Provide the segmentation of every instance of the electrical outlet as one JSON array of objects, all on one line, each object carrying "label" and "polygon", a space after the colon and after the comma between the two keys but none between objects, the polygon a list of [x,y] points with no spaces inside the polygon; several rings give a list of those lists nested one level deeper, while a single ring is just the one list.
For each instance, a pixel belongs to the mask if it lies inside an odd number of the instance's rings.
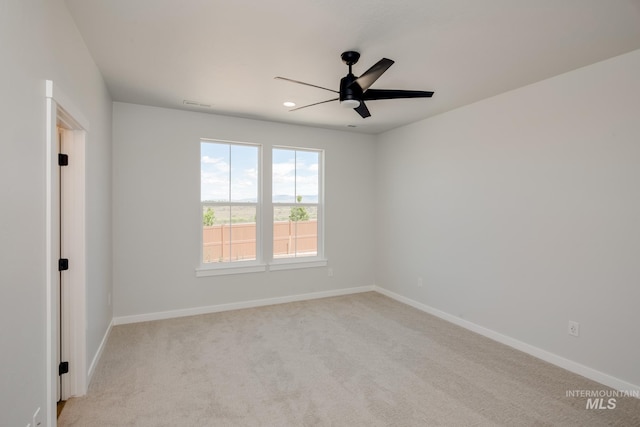
[{"label": "electrical outlet", "polygon": [[423,281],[422,277],[418,277],[417,281],[417,285],[418,287],[422,287],[423,285]]},{"label": "electrical outlet", "polygon": [[580,326],[578,322],[570,321],[569,320],[568,327],[568,334],[573,336],[578,337],[579,335],[579,326]]},{"label": "electrical outlet", "polygon": [[330,267],[328,269],[328,277],[333,277],[334,273],[333,269],[334,268]]}]

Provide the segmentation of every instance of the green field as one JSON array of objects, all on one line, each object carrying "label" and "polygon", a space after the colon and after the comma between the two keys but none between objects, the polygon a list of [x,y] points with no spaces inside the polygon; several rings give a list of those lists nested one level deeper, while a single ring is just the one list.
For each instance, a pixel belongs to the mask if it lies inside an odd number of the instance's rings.
[{"label": "green field", "polygon": [[[204,205],[203,208],[203,216],[209,207],[212,209],[215,215],[213,225],[227,224],[231,223],[235,224],[242,223],[251,223],[255,222],[256,214],[256,208],[253,206],[212,206]],[[276,206],[274,209],[274,221],[288,221],[292,206]],[[317,219],[317,207],[313,206],[306,206],[305,208],[311,220]]]}]

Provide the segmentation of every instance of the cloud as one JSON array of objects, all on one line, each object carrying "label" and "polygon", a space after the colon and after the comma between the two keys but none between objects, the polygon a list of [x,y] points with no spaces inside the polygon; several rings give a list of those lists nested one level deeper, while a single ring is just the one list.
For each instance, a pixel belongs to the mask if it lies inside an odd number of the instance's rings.
[{"label": "cloud", "polygon": [[249,168],[251,169],[246,169],[244,172],[246,176],[251,178],[255,180],[257,180],[258,176],[258,170],[254,168]]},{"label": "cloud", "polygon": [[220,172],[224,172],[228,173],[230,169],[230,166],[226,159],[207,156],[206,155],[201,157],[201,169],[206,170],[216,170]]},{"label": "cloud", "polygon": [[287,162],[275,163],[272,166],[272,168],[274,179],[278,178],[282,178],[284,179],[289,176],[294,177],[293,173],[295,172],[296,168],[295,161],[291,160]]},{"label": "cloud", "polygon": [[318,195],[318,163],[307,165],[300,161],[297,162],[297,170],[296,163],[292,158],[286,162],[274,163],[272,167],[273,169],[273,179],[272,183],[274,195],[285,195],[294,196],[293,192],[295,191],[296,195]]},{"label": "cloud", "polygon": [[222,201],[229,201],[230,193],[234,201],[249,200],[257,200],[257,170],[253,169],[246,169],[235,175],[231,184],[229,182],[229,173],[218,170],[201,170],[201,200]]},{"label": "cloud", "polygon": [[228,175],[222,175],[218,173],[212,172],[201,171],[201,182],[204,184],[219,185],[223,185],[228,186]]},{"label": "cloud", "polygon": [[[247,200],[255,200],[257,195],[259,172],[255,161],[239,161],[238,157],[231,168],[228,159],[215,153],[209,153],[201,156],[201,196],[203,200],[228,201],[230,196],[236,201]],[[274,162],[272,166],[272,187],[274,195],[286,195],[290,197],[301,195],[312,197],[318,195],[318,179],[319,175],[318,154],[304,153],[297,155],[286,151],[280,154],[276,160],[274,151]],[[230,187],[229,180],[231,175],[232,182]]]},{"label": "cloud", "polygon": [[224,159],[220,158],[214,158],[206,155],[201,157],[201,163],[208,164],[215,164],[224,161]]},{"label": "cloud", "polygon": [[223,175],[218,172],[213,172],[201,171],[201,200],[215,200],[219,201],[228,200],[229,187],[228,174]]}]

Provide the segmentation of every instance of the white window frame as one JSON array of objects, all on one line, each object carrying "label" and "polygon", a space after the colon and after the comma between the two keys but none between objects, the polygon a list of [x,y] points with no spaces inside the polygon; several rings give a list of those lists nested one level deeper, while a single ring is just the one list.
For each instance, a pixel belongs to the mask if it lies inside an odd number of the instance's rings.
[{"label": "white window frame", "polygon": [[[328,262],[324,253],[325,242],[324,233],[325,214],[324,203],[324,164],[325,150],[321,149],[280,145],[274,145],[271,149],[272,154],[275,149],[295,151],[302,151],[318,153],[318,199],[317,203],[299,203],[295,202],[291,203],[287,202],[277,203],[273,203],[273,194],[270,194],[266,209],[268,208],[272,214],[275,206],[313,206],[317,207],[317,254],[313,256],[278,258],[273,258],[273,250],[271,250],[271,259],[269,263],[269,269],[273,271],[278,270],[304,268],[327,266]],[[273,231],[273,217],[271,214],[271,228]],[[273,233],[270,244],[273,249]],[[271,167],[273,166],[273,157],[271,154]],[[271,185],[273,177],[271,175],[270,179]]]},{"label": "white window frame", "polygon": [[[257,201],[250,203],[227,201],[229,202],[204,202],[200,199],[199,208],[199,240],[200,244],[199,267],[195,269],[197,277],[266,271],[267,266],[264,260],[263,217],[262,213],[263,209],[263,199],[262,195],[263,181],[263,148],[261,144],[205,138],[200,138],[200,154],[202,151],[202,144],[207,143],[213,143],[229,145],[246,146],[257,148],[258,163],[257,184]],[[202,214],[204,206],[248,206],[246,205],[256,206],[256,260],[247,260],[216,263],[204,263],[204,247],[202,223]],[[200,189],[201,191],[202,182],[200,177]],[[202,167],[200,171],[202,174]]]},{"label": "white window frame", "polygon": [[[215,143],[258,147],[258,198],[256,204],[256,259],[252,260],[217,263],[204,263],[204,248],[202,222],[203,206],[210,205],[230,206],[237,205],[246,206],[246,203],[228,202],[216,202],[212,203],[200,201],[198,205],[199,243],[199,261],[196,270],[196,277],[201,277],[284,270],[323,267],[328,266],[328,261],[325,256],[325,239],[324,178],[325,150],[316,148],[276,145],[269,148],[269,154],[265,153],[265,148],[262,144],[207,138],[200,138],[199,143],[200,151],[203,143]],[[272,154],[274,149],[314,152],[318,153],[318,203],[273,203],[272,188],[272,171],[273,161]],[[317,255],[309,256],[273,259],[273,210],[276,205],[291,206],[317,206],[317,225],[318,229],[317,242]],[[263,197],[264,189],[269,193],[267,198]],[[267,166],[265,162],[271,162]]]}]

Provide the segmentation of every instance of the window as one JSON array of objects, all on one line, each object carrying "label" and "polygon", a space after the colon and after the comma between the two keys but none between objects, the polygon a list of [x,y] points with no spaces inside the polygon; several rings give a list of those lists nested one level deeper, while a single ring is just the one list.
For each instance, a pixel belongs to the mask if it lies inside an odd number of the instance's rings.
[{"label": "window", "polygon": [[259,260],[260,247],[259,236],[260,200],[259,193],[259,166],[260,148],[256,145],[210,141],[201,141],[201,198],[202,220],[202,265],[235,263]]},{"label": "window", "polygon": [[[202,233],[200,265],[196,272],[197,276],[203,276],[272,270],[324,266],[327,262],[323,256],[322,222],[323,216],[323,190],[323,151],[319,150],[284,147],[273,148],[271,152],[271,164],[266,163],[266,175],[262,175],[262,147],[256,144],[209,140],[201,140],[201,194],[200,209]],[[262,199],[262,178],[266,179],[263,187],[272,190],[269,197]],[[262,235],[273,237],[263,241]]]},{"label": "window", "polygon": [[273,256],[274,260],[295,258],[318,257],[321,253],[321,213],[321,152],[316,150],[308,150],[284,148],[274,148],[272,154],[272,193],[273,215]]}]

